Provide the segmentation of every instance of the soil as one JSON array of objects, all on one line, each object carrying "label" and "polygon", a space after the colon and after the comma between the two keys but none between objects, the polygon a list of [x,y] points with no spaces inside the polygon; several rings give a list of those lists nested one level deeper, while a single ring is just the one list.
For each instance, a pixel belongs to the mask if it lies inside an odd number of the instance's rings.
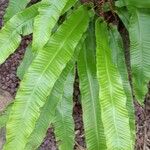
[{"label": "soil", "polygon": [[5,110],[10,103],[12,103],[13,99],[10,93],[5,90],[0,89],[0,113],[4,111],[5,111]]},{"label": "soil", "polygon": [[[6,91],[7,94],[13,96],[11,97],[15,97],[16,92],[18,88],[20,81],[17,76],[16,74],[17,68],[22,60],[25,52],[26,48],[31,41],[32,40],[32,36],[30,34],[29,36],[23,37],[20,45],[13,55],[11,55],[5,62],[5,63],[0,66],[0,90]],[[136,137],[136,143],[135,150],[149,150],[150,148],[150,98],[149,94],[148,94],[145,101],[146,105],[144,107],[140,106],[136,101],[135,103],[136,125],[137,132]],[[74,86],[74,105],[73,114],[75,125],[75,129],[76,139],[75,137],[76,144],[74,149],[79,150],[85,150],[86,147],[85,142],[84,132],[82,116],[82,108],[80,104],[80,92],[78,86],[79,88],[78,78],[76,78]],[[57,150],[56,142],[54,134],[54,130],[53,128],[49,128],[47,132],[46,136],[43,141],[43,142],[40,147],[40,150]],[[0,0],[0,27],[2,27],[3,23],[3,22],[2,18],[8,3],[8,0]],[[35,3],[37,1],[35,0],[31,2]],[[129,57],[129,53],[127,53],[127,57]]]}]

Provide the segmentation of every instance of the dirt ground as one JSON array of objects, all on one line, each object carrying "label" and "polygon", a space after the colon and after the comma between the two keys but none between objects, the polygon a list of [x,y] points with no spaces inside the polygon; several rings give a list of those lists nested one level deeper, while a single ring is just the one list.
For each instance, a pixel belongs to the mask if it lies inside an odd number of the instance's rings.
[{"label": "dirt ground", "polygon": [[[17,76],[16,73],[17,68],[23,58],[26,48],[31,41],[32,40],[32,36],[30,35],[23,38],[21,43],[16,52],[7,59],[5,63],[0,66],[0,89],[4,90],[8,92],[14,97],[18,88],[20,81]],[[144,107],[140,106],[137,102],[135,102],[135,106],[136,124],[137,131],[136,142],[135,150],[150,150],[150,109],[149,96],[148,94],[146,100],[146,104]],[[75,104],[73,112],[74,122],[75,122],[76,144],[75,149],[78,150],[84,150],[85,146],[84,137],[84,133],[82,117],[82,109],[79,101],[80,93],[78,87],[78,80],[77,78],[75,83],[74,100],[74,104]],[[52,128],[48,128],[47,134],[40,147],[40,150],[57,150],[57,148],[54,134]],[[8,0],[0,0],[0,27],[2,27],[3,23],[2,19],[4,13],[7,6]]]}]

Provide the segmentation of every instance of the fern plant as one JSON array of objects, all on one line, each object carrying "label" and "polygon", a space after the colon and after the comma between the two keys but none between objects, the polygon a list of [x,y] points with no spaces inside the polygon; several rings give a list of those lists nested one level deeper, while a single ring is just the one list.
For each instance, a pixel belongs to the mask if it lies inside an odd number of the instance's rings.
[{"label": "fern plant", "polygon": [[14,52],[21,42],[21,36],[27,35],[33,33],[33,37],[32,44],[29,45],[22,63],[18,69],[18,75],[21,80],[20,86],[16,95],[14,103],[8,113],[3,122],[4,127],[6,123],[7,134],[6,132],[6,142],[4,146],[4,150],[30,150],[37,149],[41,143],[50,124],[54,124],[56,140],[59,141],[58,146],[60,150],[72,150],[75,142],[74,124],[72,116],[73,106],[73,86],[75,75],[75,69],[78,71],[81,96],[81,102],[83,110],[83,120],[85,132],[86,145],[88,150],[133,150],[135,143],[135,124],[133,102],[133,97],[128,77],[124,54],[124,48],[121,35],[118,30],[119,17],[129,34],[130,40],[131,68],[133,84],[133,93],[139,102],[143,103],[144,97],[147,92],[147,85],[150,79],[150,64],[149,60],[150,52],[150,29],[150,10],[150,2],[146,0],[141,1],[131,0],[105,1],[93,0],[88,4],[84,4],[76,0],[43,0],[27,8],[29,0],[16,1],[18,0],[10,0],[6,13],[4,17],[5,25],[0,31],[0,65]]}]

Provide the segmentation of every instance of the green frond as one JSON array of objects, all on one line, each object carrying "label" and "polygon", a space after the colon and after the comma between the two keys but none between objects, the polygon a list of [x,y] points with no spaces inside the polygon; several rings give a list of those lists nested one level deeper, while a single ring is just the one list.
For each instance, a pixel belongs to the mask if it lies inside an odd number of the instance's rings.
[{"label": "green frond", "polygon": [[24,75],[27,71],[30,65],[35,57],[35,52],[34,54],[32,50],[31,43],[26,49],[26,50],[23,60],[17,70],[17,76],[18,76],[20,80],[22,80]]},{"label": "green frond", "polygon": [[148,0],[120,0],[116,1],[116,6],[121,7],[126,6],[131,7],[144,8],[150,8],[150,1]]},{"label": "green frond", "polygon": [[33,37],[33,41],[32,46],[34,51],[38,51],[42,49],[43,47],[48,41],[50,37],[52,30],[57,22],[65,6],[69,0],[53,0],[49,1],[43,1],[43,2],[39,8],[39,14],[35,19],[34,24]]},{"label": "green frond", "polygon": [[99,98],[101,109],[102,123],[103,121],[104,132],[106,137],[106,141],[107,149],[120,150],[131,150],[133,149],[132,140],[129,122],[129,117],[127,107],[127,98],[124,89],[121,76],[117,67],[113,62],[112,57],[111,49],[109,43],[109,34],[108,32],[106,23],[102,23],[98,20],[97,19],[96,26],[96,33],[97,55],[97,72],[100,90],[99,94]]},{"label": "green frond", "polygon": [[129,81],[127,69],[125,62],[125,55],[123,47],[123,44],[121,36],[118,31],[116,26],[112,26],[110,29],[110,45],[112,52],[112,59],[114,63],[118,68],[118,70],[121,76],[124,90],[126,95],[127,107],[129,116],[130,126],[131,133],[133,145],[135,144],[135,114],[133,102],[132,92]]},{"label": "green frond", "polygon": [[0,128],[5,127],[8,120],[9,115],[12,107],[12,104],[10,104],[6,109],[5,111],[0,113]]},{"label": "green frond", "polygon": [[139,8],[150,8],[150,1],[148,0],[137,0],[139,1],[135,0],[123,0],[126,1],[127,5],[132,6]]},{"label": "green frond", "polygon": [[30,1],[31,0],[9,0],[8,7],[6,10],[6,12],[4,16],[4,21],[6,22],[15,15],[24,9]]},{"label": "green frond", "polygon": [[63,14],[69,10],[72,6],[75,6],[73,5],[79,1],[77,0],[68,0],[63,10],[62,9],[62,14]]},{"label": "green frond", "polygon": [[22,28],[21,35],[25,36],[30,34],[33,33],[33,27],[34,19],[30,20],[29,20],[27,24],[25,24]]},{"label": "green frond", "polygon": [[88,26],[89,20],[88,10],[84,7],[80,7],[71,15],[69,19],[64,22],[57,31],[50,39],[46,46],[40,51],[32,63],[24,77],[22,81],[19,89],[16,96],[15,102],[12,109],[7,126],[7,142],[4,148],[6,150],[13,150],[15,144],[15,150],[25,149],[24,148],[27,142],[27,140],[31,134],[33,130],[37,120],[40,114],[40,109],[44,104],[55,83],[59,77],[64,68],[71,58],[77,45]]},{"label": "green frond", "polygon": [[129,20],[130,16],[128,11],[126,7],[121,7],[123,8],[117,8],[116,12],[123,23],[127,30],[129,29]]},{"label": "green frond", "polygon": [[86,142],[88,150],[102,150],[106,149],[104,131],[103,132],[103,127],[101,119],[101,115],[99,101],[99,91],[97,78],[96,73],[96,56],[95,35],[93,22],[92,22],[89,27],[87,34],[87,38],[86,38],[80,53],[78,60],[78,69],[80,85],[81,94],[81,98],[83,113],[83,118],[85,133]]},{"label": "green frond", "polygon": [[82,44],[84,40],[84,35],[81,40],[78,44],[75,51],[72,59],[70,60],[65,68],[56,82],[50,94],[50,95],[47,100],[43,107],[41,109],[40,115],[36,123],[35,129],[33,131],[30,137],[29,138],[28,142],[25,148],[27,150],[31,149],[36,149],[41,143],[44,137],[49,126],[54,120],[56,112],[56,108],[59,102],[61,101],[64,89],[64,86],[67,79],[67,77],[70,73],[74,67],[76,59],[78,56],[79,52],[81,48],[81,44]]},{"label": "green frond", "polygon": [[63,93],[62,98],[57,107],[56,112],[56,113],[53,125],[54,125],[54,130],[56,138],[58,144],[59,150],[73,150],[75,137],[74,128],[74,122],[72,114],[73,112],[73,85],[75,76],[74,75],[74,67],[71,72],[68,74],[67,79],[64,85]]},{"label": "green frond", "polygon": [[132,15],[130,19],[130,26],[129,30],[130,42],[131,63],[131,66],[133,78],[133,84],[135,95],[137,99],[140,103],[143,103],[146,93],[148,92],[147,85],[150,79],[150,58],[149,60],[150,54],[150,49],[149,51],[150,45],[150,21],[149,23],[150,16],[150,11],[146,9],[136,9],[132,10]]},{"label": "green frond", "polygon": [[39,5],[40,4],[36,4],[24,10],[13,17],[7,22],[0,32],[0,64],[1,64],[7,59],[9,55],[13,53],[19,45],[21,41],[21,36],[20,36],[22,28],[24,25],[28,24],[29,21],[34,19],[35,16],[38,15],[38,11],[37,9]]},{"label": "green frond", "polygon": [[66,82],[68,78],[68,74],[70,77],[70,73],[72,69],[74,66],[74,62],[72,59],[67,65],[56,82],[52,91],[46,102],[42,108],[41,107],[41,112],[39,117],[36,123],[35,129],[33,131],[30,137],[29,138],[28,142],[25,148],[25,150],[33,150],[37,148],[41,143],[44,137],[49,126],[54,120],[55,116],[56,108],[59,102],[60,101],[61,101],[64,89],[65,82]]},{"label": "green frond", "polygon": [[[22,32],[20,33],[24,36],[28,35],[32,33],[33,33],[34,24],[34,20],[30,20],[28,23],[27,25],[26,23],[26,25],[22,27]],[[77,1],[78,0],[68,0],[68,1],[63,9],[61,14],[63,14],[71,8]],[[49,39],[52,31],[52,26],[50,30],[49,28],[50,33],[49,31]],[[50,22],[53,27],[55,25],[52,25],[51,19],[50,21],[49,19],[49,24]],[[47,18],[44,20],[43,20],[44,22]],[[54,20],[56,21],[59,19]],[[56,23],[52,23],[54,24],[56,24]],[[52,15],[51,16],[52,18]],[[39,25],[40,27],[40,24]]]}]

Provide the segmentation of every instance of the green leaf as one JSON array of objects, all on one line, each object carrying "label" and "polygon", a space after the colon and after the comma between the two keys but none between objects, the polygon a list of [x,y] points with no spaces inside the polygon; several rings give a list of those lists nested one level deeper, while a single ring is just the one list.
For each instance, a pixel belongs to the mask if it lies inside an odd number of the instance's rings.
[{"label": "green leaf", "polygon": [[131,61],[131,66],[133,78],[133,84],[135,95],[137,99],[140,103],[143,103],[144,102],[144,98],[147,92],[148,92],[147,85],[150,79],[150,56],[150,21],[149,23],[150,17],[150,11],[148,10],[139,9],[136,9],[132,10],[132,15],[130,19],[130,29],[129,27],[130,43]]},{"label": "green leaf", "polygon": [[114,63],[118,68],[118,70],[120,73],[122,80],[124,90],[126,95],[127,107],[129,116],[130,126],[131,133],[133,145],[135,144],[135,114],[133,102],[132,92],[129,81],[128,77],[127,66],[126,68],[125,57],[124,52],[122,39],[121,36],[118,31],[116,26],[112,26],[110,29],[110,44],[112,52],[112,59]]},{"label": "green leaf", "polygon": [[150,8],[150,1],[148,0],[137,0],[139,1],[135,0],[123,0],[126,1],[127,5],[132,6],[139,8]]},{"label": "green leaf", "polygon": [[7,21],[19,12],[21,11],[26,7],[30,0],[9,0],[8,8],[6,10],[6,15],[5,13],[4,17],[5,23]]},{"label": "green leaf", "polygon": [[74,4],[78,1],[76,0],[68,0],[63,10],[62,9],[62,14],[63,14],[69,10],[73,5],[74,7]]},{"label": "green leaf", "polygon": [[116,1],[116,6],[118,7],[122,7],[126,5],[127,6],[131,6],[139,8],[150,8],[150,1],[148,0],[120,0]]},{"label": "green leaf", "polygon": [[68,78],[69,75],[70,77],[70,73],[74,65],[74,61],[73,60],[69,61],[69,62],[66,67],[63,71],[59,78],[56,82],[52,91],[46,102],[41,110],[40,116],[39,117],[36,123],[35,129],[33,131],[30,137],[29,136],[29,141],[26,146],[25,150],[32,150],[37,148],[41,143],[44,137],[49,126],[54,120],[55,116],[56,108],[59,102],[62,98],[63,93],[64,89],[64,85],[65,85]]},{"label": "green leaf", "polygon": [[74,74],[74,67],[72,71],[70,74],[69,73],[67,79],[65,83],[63,93],[62,98],[60,102],[57,107],[56,112],[56,114],[54,122],[54,127],[55,131],[56,139],[58,143],[58,146],[60,150],[73,150],[74,144],[75,135],[74,132],[74,122],[72,114],[73,112],[73,92]]},{"label": "green leaf", "polygon": [[17,70],[17,76],[18,76],[20,80],[22,80],[24,75],[27,71],[30,65],[35,57],[35,55],[32,51],[31,44],[27,47],[24,58]]},{"label": "green leaf", "polygon": [[50,37],[52,30],[57,22],[66,4],[69,0],[53,0],[49,1],[43,1],[40,7],[39,8],[39,14],[35,19],[34,23],[33,38],[33,44],[32,42],[33,51],[38,51],[42,49],[43,47],[48,41]]},{"label": "green leaf", "polygon": [[21,41],[21,35],[20,37],[21,30],[24,25],[28,24],[28,22],[34,18],[38,13],[37,7],[38,9],[39,4],[36,4],[24,10],[13,17],[7,22],[0,32],[0,54],[1,52],[0,59],[0,64],[1,64],[7,59],[9,55],[13,53],[19,45]]},{"label": "green leaf", "polygon": [[4,127],[4,125],[5,127],[8,120],[9,115],[12,107],[12,104],[10,104],[6,109],[5,111],[0,113],[0,128]]},{"label": "green leaf", "polygon": [[22,32],[20,33],[24,36],[28,35],[32,33],[33,33],[33,27],[34,19],[30,20],[29,20],[27,24],[22,27]]},{"label": "green leaf", "polygon": [[55,117],[56,108],[58,103],[62,98],[63,93],[64,89],[64,86],[67,79],[68,73],[69,75],[74,66],[76,60],[78,56],[82,44],[85,39],[84,36],[83,36],[81,40],[77,46],[75,51],[74,54],[73,58],[70,60],[65,68],[56,82],[51,92],[51,93],[43,107],[41,109],[40,115],[36,123],[36,125],[30,137],[25,149],[27,150],[32,149],[36,149],[41,143],[43,139],[50,124],[51,124]]},{"label": "green leaf", "polygon": [[115,6],[117,7],[121,7],[119,8],[126,6],[126,2],[123,1],[125,0],[117,0],[119,1],[115,1]]},{"label": "green leaf", "polygon": [[101,109],[102,122],[103,122],[105,137],[106,135],[106,141],[107,149],[120,150],[132,150],[133,148],[131,137],[129,122],[129,117],[127,107],[127,98],[124,90],[122,81],[121,76],[117,67],[113,62],[112,59],[112,54],[110,49],[109,40],[109,36],[106,23],[102,23],[98,20],[97,19],[96,26],[96,32],[97,54],[97,66],[99,85],[100,87],[99,98]]},{"label": "green leaf", "polygon": [[98,98],[99,92],[98,83],[96,75],[96,60],[95,56],[96,50],[95,43],[94,26],[92,21],[89,28],[87,33],[87,37],[80,53],[78,61],[78,69],[80,86],[81,94],[81,98],[83,113],[83,119],[84,123],[85,135],[87,147],[88,150],[99,150],[106,149],[104,131],[103,132],[103,127],[101,119],[101,115],[99,101],[99,96]]},{"label": "green leaf", "polygon": [[32,63],[24,77],[22,81],[19,89],[17,93],[15,102],[13,106],[12,110],[7,126],[7,142],[4,149],[6,150],[13,149],[15,144],[15,150],[25,149],[24,148],[28,138],[32,132],[35,126],[37,120],[40,114],[40,109],[44,104],[55,83],[59,77],[64,68],[71,58],[77,45],[81,38],[83,34],[86,30],[89,22],[89,17],[87,9],[85,7],[81,7],[72,14],[68,20],[63,23],[57,31],[50,39],[46,46],[40,51],[37,56]]},{"label": "green leaf", "polygon": [[119,17],[122,21],[127,30],[129,29],[129,13],[126,7],[121,7],[123,8],[117,8],[116,13],[117,13]]}]

